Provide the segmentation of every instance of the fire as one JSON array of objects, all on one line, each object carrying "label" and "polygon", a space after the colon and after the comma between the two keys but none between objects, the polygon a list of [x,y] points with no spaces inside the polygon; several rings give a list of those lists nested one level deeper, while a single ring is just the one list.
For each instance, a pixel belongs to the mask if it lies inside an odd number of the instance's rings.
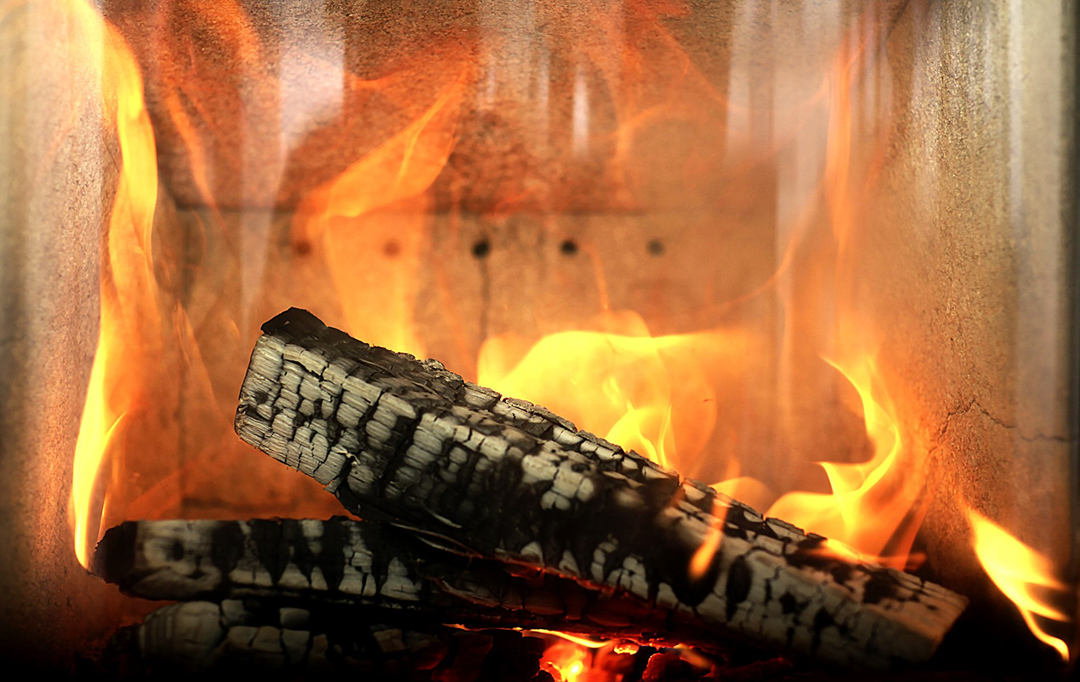
[{"label": "fire", "polygon": [[[926,462],[929,449],[916,434],[919,425],[903,386],[878,364],[877,355],[883,333],[870,329],[861,307],[860,279],[854,267],[858,260],[857,238],[866,238],[860,226],[870,219],[863,211],[864,193],[873,181],[873,167],[882,151],[883,139],[868,148],[867,169],[857,164],[860,87],[876,61],[864,38],[854,31],[835,54],[833,69],[825,75],[821,90],[826,115],[825,158],[821,174],[821,192],[827,212],[826,231],[820,229],[795,236],[807,240],[801,257],[810,261],[810,271],[823,282],[807,289],[808,298],[797,298],[795,293],[786,303],[794,309],[805,306],[813,310],[822,305],[836,306],[831,334],[818,351],[841,377],[857,391],[866,435],[873,454],[866,461],[822,461],[818,463],[828,478],[830,494],[798,490],[785,493],[768,508],[768,513],[830,538],[829,551],[844,555],[866,555],[888,565],[903,567],[909,563],[911,546],[926,509]],[[785,270],[779,278],[790,285],[793,275]],[[798,344],[800,339],[791,337],[787,341]]]},{"label": "fire", "polygon": [[554,636],[565,640],[589,649],[597,649],[607,646],[609,642],[605,640],[596,640],[564,632],[542,629],[533,629],[528,631],[530,632]]},{"label": "fire", "polygon": [[145,335],[145,325],[156,325],[155,319],[147,314],[149,306],[155,305],[151,234],[157,191],[156,149],[152,127],[143,100],[142,78],[135,60],[124,39],[83,1],[73,0],[67,3],[70,13],[91,32],[102,32],[102,102],[115,127],[120,149],[120,174],[108,230],[105,262],[102,267],[99,338],[82,417],[74,460],[71,499],[76,557],[84,567],[88,565],[88,552],[97,539],[99,518],[94,517],[96,486],[108,450],[122,429],[124,416],[138,406],[142,385],[122,370],[123,357],[132,351],[133,341]]},{"label": "fire", "polygon": [[[548,644],[540,660],[540,670],[549,673],[556,682],[619,682],[627,677],[632,668],[640,647],[632,642],[598,642],[561,633],[548,633],[549,638],[552,635],[558,639],[547,639]],[[543,633],[547,631],[531,631]]]},{"label": "fire", "polygon": [[1066,624],[1071,623],[1073,619],[1053,603],[1069,603],[1076,598],[1068,586],[1054,576],[1055,568],[1052,562],[973,509],[967,508],[967,515],[974,534],[973,545],[977,556],[987,574],[998,588],[1015,604],[1028,627],[1038,640],[1054,648],[1065,662],[1070,660],[1070,649],[1065,641],[1048,633],[1038,620],[1046,620]]},{"label": "fire", "polygon": [[557,682],[587,682],[582,675],[587,670],[589,662],[589,649],[575,642],[563,640],[551,644],[545,651],[541,661],[541,669],[548,671]]},{"label": "fire", "polygon": [[769,508],[767,515],[782,518],[891,565],[904,567],[920,520],[919,503],[923,493],[923,470],[924,454],[915,444],[906,441],[889,396],[885,389],[872,359],[865,358],[846,368],[830,363],[858,392],[864,417],[866,434],[875,452],[869,461],[855,463],[821,462],[832,488],[831,494],[794,492],[784,495]]},{"label": "fire", "polygon": [[[480,383],[544,405],[619,444],[684,473],[702,467],[702,460],[716,459],[719,454],[708,449],[718,419],[714,384],[701,378],[721,375],[726,362],[737,362],[745,351],[743,335],[716,331],[652,338],[638,316],[619,315],[624,333],[580,331],[562,332],[544,336],[515,363],[512,338],[489,339],[482,349],[479,365]],[[923,510],[923,448],[906,436],[873,358],[868,356],[846,366],[829,363],[856,391],[861,405],[867,438],[874,451],[867,461],[849,463],[825,461],[820,464],[831,486],[831,493],[791,491],[777,498],[771,484],[740,474],[739,462],[725,455],[724,480],[714,487],[746,502],[768,508],[769,513],[831,538],[836,552],[854,551],[900,567],[905,565]],[[703,575],[720,545],[721,531],[715,528],[692,558],[691,575]],[[701,354],[700,349],[707,346],[715,353],[711,358]]]},{"label": "fire", "polygon": [[[469,68],[452,56],[424,59],[418,66],[404,68],[380,80],[351,82],[354,90],[368,89],[408,101],[415,80],[423,78],[445,82],[428,107],[402,129],[394,132],[336,177],[306,193],[299,205],[293,221],[292,240],[299,249],[314,245],[327,263],[350,332],[371,342],[422,356],[425,348],[412,322],[419,254],[427,227],[428,197],[424,196],[443,170],[456,144],[458,121]],[[373,261],[366,267],[357,267],[357,260],[371,253],[385,253],[391,258]],[[439,69],[435,74],[424,73],[432,64]],[[387,218],[377,214],[386,208]]]},{"label": "fire", "polygon": [[722,536],[723,511],[719,509],[714,509],[715,521],[704,541],[692,556],[689,571],[691,577],[696,580],[705,575],[713,559],[720,547]]},{"label": "fire", "polygon": [[683,335],[651,336],[640,315],[610,315],[602,325],[613,331],[566,331],[545,336],[522,356],[512,337],[496,337],[483,343],[478,364],[479,382],[503,393],[542,404],[579,425],[625,447],[634,449],[663,465],[683,471],[691,470],[709,441],[716,423],[715,390],[706,377],[715,376],[727,362],[733,363],[746,352],[746,337],[737,332],[715,331]]},{"label": "fire", "polygon": [[[788,111],[757,112],[699,70],[668,27],[690,10],[677,3],[631,2],[619,13],[541,6],[537,18],[572,36],[575,22],[598,24],[623,50],[612,51],[607,40],[583,41],[571,56],[566,84],[537,78],[546,98],[563,85],[573,90],[573,107],[517,112],[505,91],[526,85],[501,82],[492,65],[484,72],[474,53],[498,52],[501,35],[459,35],[360,77],[346,66],[321,64],[343,88],[342,99],[376,97],[395,113],[358,145],[355,158],[296,197],[286,280],[307,256],[349,332],[369,342],[424,356],[431,342],[414,322],[422,267],[436,224],[455,238],[464,214],[460,193],[491,178],[448,178],[469,124],[499,133],[501,117],[524,128],[528,116],[553,117],[548,134],[568,115],[574,158],[597,157],[558,181],[542,176],[500,178],[477,223],[523,206],[549,213],[582,208],[572,185],[596,171],[604,203],[634,211],[648,209],[654,184],[681,202],[713,207],[716,185],[745,183],[740,174],[787,143],[792,119],[823,135],[822,149],[797,148],[795,208],[778,204],[775,273],[747,285],[743,294],[696,314],[693,324],[659,326],[635,311],[612,312],[599,256],[592,254],[601,304],[594,324],[538,319],[539,339],[505,333],[484,339],[476,359],[476,382],[543,405],[585,428],[776,516],[831,538],[826,551],[904,566],[926,507],[925,474],[927,447],[918,434],[917,405],[876,354],[881,335],[866,329],[852,267],[862,224],[861,195],[873,177],[858,163],[859,105],[880,95],[855,91],[871,57],[862,44],[841,48],[813,97]],[[233,440],[227,417],[235,394],[229,371],[216,372],[206,358],[217,351],[220,366],[241,368],[248,349],[244,317],[277,302],[254,283],[255,299],[240,306],[209,304],[196,325],[180,302],[160,295],[152,227],[158,195],[155,138],[143,99],[143,80],[130,47],[87,3],[68,0],[73,16],[102,35],[102,103],[113,119],[120,148],[119,177],[102,267],[100,332],[75,452],[71,505],[76,557],[85,566],[105,514],[145,516],[173,506],[214,474],[200,469]],[[163,115],[177,132],[206,205],[214,212],[215,153],[199,130],[222,122],[197,120],[219,94],[216,86],[236,61],[255,73],[263,59],[258,31],[239,2],[201,10],[199,30],[220,31],[229,65],[199,62],[196,40],[165,45],[167,60],[181,65],[163,86]],[[1033,633],[1068,658],[1065,642],[1045,633],[1035,619],[1069,620],[1033,590],[1063,591],[1046,560],[972,511],[978,556],[997,585],[1018,605]],[[158,446],[198,419],[161,428],[145,416],[146,405],[180,402],[174,380],[178,364],[219,438],[199,438],[195,456],[163,475],[145,473],[146,485],[123,498],[117,482],[124,455]],[[814,399],[834,393],[857,396],[869,457],[847,442],[833,452],[795,426],[799,390]],[[586,681],[592,671],[591,647],[607,645],[549,632],[569,640],[549,647],[544,663],[557,679]],[[348,123],[348,112],[305,111],[302,131],[317,149]],[[524,140],[513,156],[531,171],[552,166],[561,142],[553,133],[539,142]],[[669,132],[686,128],[686,166],[642,163],[650,146],[667,145]],[[690,560],[691,576],[703,576],[721,545],[721,528],[714,528]],[[817,461],[815,488],[797,474],[801,459]],[[238,257],[230,274],[247,285],[251,267]],[[251,237],[221,229],[229,249]],[[249,104],[238,88],[227,96],[238,112]],[[471,341],[456,340],[468,365],[476,354]],[[269,139],[287,153],[305,151],[288,139]],[[767,300],[767,314],[739,316],[746,308]],[[452,311],[455,292],[443,285],[441,307]],[[769,133],[762,154],[750,130]],[[274,498],[257,487],[234,495]],[[434,280],[454,279],[433,262]],[[107,499],[99,488],[113,466]],[[490,150],[481,144],[465,151],[481,157]],[[599,120],[607,99],[613,121]],[[163,360],[166,345],[181,359]]]}]

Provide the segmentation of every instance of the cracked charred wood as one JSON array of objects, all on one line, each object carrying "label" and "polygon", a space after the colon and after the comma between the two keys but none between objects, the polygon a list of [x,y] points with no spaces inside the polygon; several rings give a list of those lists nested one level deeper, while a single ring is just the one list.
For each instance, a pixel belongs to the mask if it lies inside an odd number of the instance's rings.
[{"label": "cracked charred wood", "polygon": [[473,627],[516,627],[566,631],[664,646],[687,644],[721,654],[717,643],[704,637],[708,627],[684,615],[675,616],[633,596],[600,589],[545,572],[512,573],[506,564],[464,557],[434,548],[388,525],[336,517],[329,520],[258,519],[246,521],[130,521],[108,530],[96,549],[92,566],[94,573],[136,597],[163,600],[214,600],[244,598],[303,604],[350,603],[369,621],[402,611],[429,622],[461,624]]},{"label": "cracked charred wood", "polygon": [[241,391],[235,425],[241,439],[325,485],[353,514],[410,528],[445,547],[536,568],[588,584],[626,592],[672,612],[688,614],[729,637],[854,668],[880,669],[928,660],[967,602],[963,597],[901,571],[835,556],[823,539],[776,519],[765,519],[749,507],[575,429],[568,421],[470,384],[438,364],[362,343],[326,326],[308,312],[292,308],[263,325]]},{"label": "cracked charred wood", "polygon": [[272,677],[283,675],[290,679],[342,679],[342,673],[357,679],[453,680],[457,679],[510,681],[551,680],[539,669],[545,641],[525,633],[504,630],[470,631],[433,624],[387,622],[357,622],[354,612],[340,607],[304,608],[260,602],[225,600],[221,602],[191,601],[166,606],[148,615],[141,624],[118,631],[104,657],[102,667],[123,668],[124,676],[184,676],[192,674],[249,673],[257,669]]}]

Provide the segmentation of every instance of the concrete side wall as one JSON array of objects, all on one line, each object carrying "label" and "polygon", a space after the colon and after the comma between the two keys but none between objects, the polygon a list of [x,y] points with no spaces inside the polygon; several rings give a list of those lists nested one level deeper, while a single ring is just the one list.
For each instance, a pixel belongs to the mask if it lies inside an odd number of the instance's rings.
[{"label": "concrete side wall", "polygon": [[1075,117],[1075,15],[1068,3],[912,2],[892,32],[886,49],[893,76],[893,107],[879,183],[869,200],[866,216],[875,226],[862,232],[856,277],[873,284],[854,296],[873,326],[885,336],[880,361],[909,391],[898,408],[926,428],[921,437],[931,452],[930,489],[934,497],[923,531],[932,571],[952,586],[972,592],[986,581],[970,550],[970,531],[961,507],[966,503],[996,521],[1065,569],[1074,553],[1071,506],[1077,503],[1071,458],[1077,434],[1069,432],[1073,365],[1071,329],[1075,300]]},{"label": "concrete side wall", "polygon": [[67,512],[74,445],[97,335],[100,240],[114,193],[116,146],[107,136],[101,109],[101,34],[52,3],[23,3],[0,16],[0,368],[0,528],[0,648],[5,659],[63,666],[69,663],[103,597],[75,559]]}]

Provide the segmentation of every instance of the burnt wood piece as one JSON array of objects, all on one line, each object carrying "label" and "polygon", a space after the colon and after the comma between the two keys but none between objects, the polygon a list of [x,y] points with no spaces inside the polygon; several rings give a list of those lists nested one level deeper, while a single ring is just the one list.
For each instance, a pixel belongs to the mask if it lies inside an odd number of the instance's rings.
[{"label": "burnt wood piece", "polygon": [[[255,347],[241,391],[235,426],[243,440],[325,485],[352,513],[409,527],[446,546],[464,548],[481,556],[531,566],[589,584],[621,590],[675,612],[687,613],[735,638],[853,668],[880,669],[927,660],[967,603],[963,597],[901,571],[834,556],[822,539],[776,519],[765,519],[751,508],[665,469],[642,464],[642,458],[585,435],[563,420],[506,414],[515,403],[463,381],[437,363],[367,345],[325,325],[305,310],[290,309],[266,323]],[[692,559],[701,551],[707,559],[701,571],[691,572]],[[701,549],[719,539],[717,552]]]},{"label": "burnt wood piece", "polygon": [[661,609],[632,595],[594,587],[537,570],[511,572],[505,563],[463,557],[431,547],[388,525],[335,517],[329,520],[258,519],[245,521],[130,521],[108,530],[95,551],[92,567],[96,574],[136,597],[161,600],[219,600],[240,598],[312,604],[353,604],[355,616],[369,621],[405,612],[426,622],[461,624],[473,627],[516,627],[565,631],[663,646],[691,644],[705,651],[723,653],[705,623]]},{"label": "burnt wood piece", "polygon": [[191,601],[165,606],[148,615],[142,623],[120,631],[112,641],[103,664],[123,669],[124,677],[164,675],[169,678],[199,674],[248,673],[262,669],[261,679],[344,679],[429,680],[482,680],[518,682],[552,680],[539,669],[545,640],[525,633],[502,630],[470,631],[429,623],[394,622],[358,622],[351,610],[339,607],[305,608],[255,601],[225,600],[221,602]]}]

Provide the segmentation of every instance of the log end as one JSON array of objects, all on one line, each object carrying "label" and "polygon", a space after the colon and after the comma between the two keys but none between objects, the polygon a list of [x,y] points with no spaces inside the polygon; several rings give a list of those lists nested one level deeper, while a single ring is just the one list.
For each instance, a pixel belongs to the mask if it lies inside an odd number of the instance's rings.
[{"label": "log end", "polygon": [[107,582],[121,584],[127,582],[126,578],[134,568],[136,559],[136,548],[139,523],[128,521],[107,530],[95,549],[90,568],[91,572]]}]

